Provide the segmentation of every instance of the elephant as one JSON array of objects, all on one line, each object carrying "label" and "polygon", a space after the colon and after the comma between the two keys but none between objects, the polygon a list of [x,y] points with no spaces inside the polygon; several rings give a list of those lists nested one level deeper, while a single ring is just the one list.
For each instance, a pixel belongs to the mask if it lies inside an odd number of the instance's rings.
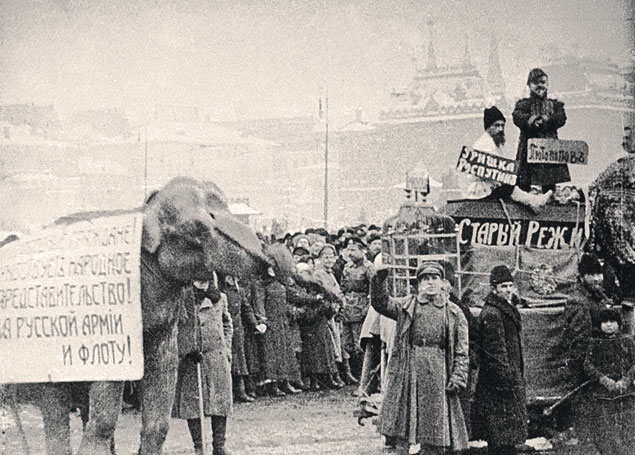
[{"label": "elephant", "polygon": [[[195,280],[208,280],[213,270],[234,276],[246,277],[265,271],[269,261],[263,253],[261,242],[249,228],[232,217],[227,207],[227,202],[221,190],[211,182],[203,182],[187,177],[177,177],[149,197],[143,207],[143,222],[140,277],[143,332],[144,374],[141,383],[142,425],[139,455],[160,454],[167,434],[174,397],[177,374],[177,322],[180,309],[178,297],[185,285]],[[70,444],[69,410],[74,399],[89,400],[88,419],[78,451],[80,455],[105,455],[111,453],[111,444],[122,403],[123,382],[103,381],[88,383],[52,383],[19,385],[18,390],[28,391],[42,411],[48,455],[71,455]],[[106,215],[103,211],[71,215],[57,220],[55,224],[62,225]]]},{"label": "elephant", "polygon": [[[635,157],[635,149],[627,148],[629,154],[608,166],[590,186],[589,192],[592,202],[590,234],[588,249],[604,260],[607,266],[613,269],[619,283],[618,298],[624,298],[635,299]],[[607,289],[612,294],[612,289]]]}]

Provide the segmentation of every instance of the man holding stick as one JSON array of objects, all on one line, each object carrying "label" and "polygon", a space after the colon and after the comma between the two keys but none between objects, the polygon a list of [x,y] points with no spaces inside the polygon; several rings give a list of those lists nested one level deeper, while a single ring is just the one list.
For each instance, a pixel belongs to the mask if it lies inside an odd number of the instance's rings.
[{"label": "man holding stick", "polygon": [[227,416],[232,412],[231,349],[233,327],[226,296],[208,281],[195,283],[183,291],[182,296],[185,300],[184,311],[179,320],[178,343],[180,358],[173,417],[187,420],[196,455],[205,455],[204,439],[204,416],[211,416],[213,436],[213,455],[231,455],[225,446]]}]

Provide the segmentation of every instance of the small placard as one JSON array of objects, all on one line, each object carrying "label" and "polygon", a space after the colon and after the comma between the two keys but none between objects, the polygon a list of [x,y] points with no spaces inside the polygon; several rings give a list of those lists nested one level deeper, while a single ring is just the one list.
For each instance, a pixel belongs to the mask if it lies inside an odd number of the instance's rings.
[{"label": "small placard", "polygon": [[407,175],[406,180],[406,190],[412,190],[428,194],[430,190],[429,176],[425,175],[426,176],[420,175]]},{"label": "small placard", "polygon": [[471,147],[464,146],[461,151],[457,164],[457,170],[483,179],[494,181],[509,185],[515,185],[517,180],[518,162],[514,160],[497,155],[476,150]]},{"label": "small placard", "polygon": [[588,164],[588,145],[586,142],[577,140],[567,140],[536,138],[528,139],[527,158],[527,163],[560,164],[577,164],[584,165]]}]

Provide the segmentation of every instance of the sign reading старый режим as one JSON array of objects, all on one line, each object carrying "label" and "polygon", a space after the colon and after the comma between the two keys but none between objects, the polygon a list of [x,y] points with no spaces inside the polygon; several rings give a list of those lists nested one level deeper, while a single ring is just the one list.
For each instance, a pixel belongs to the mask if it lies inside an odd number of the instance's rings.
[{"label": "sign reading \u0441\u0442\u0430\u0440\u044b\u0439 \u0440\u0435\u0436\u0438\u043c", "polygon": [[0,383],[115,380],[137,380],[143,376],[142,319],[140,297],[140,263],[142,216],[139,212],[125,215],[105,217],[49,228],[31,236],[8,244],[0,249],[0,365]]}]

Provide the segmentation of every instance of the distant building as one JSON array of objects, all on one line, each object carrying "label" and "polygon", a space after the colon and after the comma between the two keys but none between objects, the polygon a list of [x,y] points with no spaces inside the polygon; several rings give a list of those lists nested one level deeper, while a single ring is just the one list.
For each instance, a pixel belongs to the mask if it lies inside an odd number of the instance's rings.
[{"label": "distant building", "polygon": [[70,118],[67,127],[71,128],[79,126],[87,127],[91,134],[95,134],[106,137],[128,137],[132,134],[128,119],[123,112],[113,109],[107,110],[89,110],[76,112]]},{"label": "distant building", "polygon": [[392,92],[388,107],[381,111],[379,117],[380,123],[400,123],[404,121],[417,121],[436,120],[447,117],[459,117],[482,116],[483,108],[496,104],[499,108],[504,109],[507,103],[504,97],[505,88],[499,64],[496,41],[493,36],[490,46],[489,68],[487,77],[483,77],[472,63],[467,42],[462,64],[452,66],[437,66],[433,42],[429,44],[427,65],[417,70],[410,84],[401,90]]},{"label": "distant building", "polygon": [[4,105],[0,106],[0,120],[15,126],[27,126],[31,127],[33,131],[41,135],[46,135],[57,132],[60,126],[59,118],[54,106],[50,105],[20,104],[15,104],[11,105]]}]

